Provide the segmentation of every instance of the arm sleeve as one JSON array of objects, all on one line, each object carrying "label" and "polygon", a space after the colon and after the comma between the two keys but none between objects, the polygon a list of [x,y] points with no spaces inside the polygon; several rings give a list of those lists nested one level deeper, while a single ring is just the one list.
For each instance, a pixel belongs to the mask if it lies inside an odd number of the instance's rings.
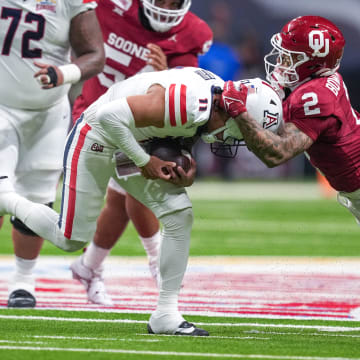
[{"label": "arm sleeve", "polygon": [[150,157],[139,144],[135,138],[132,131],[135,127],[134,118],[126,99],[122,98],[103,105],[99,108],[96,114],[96,119],[112,141],[125,155],[134,162],[136,166],[141,167],[145,166],[149,162]]}]

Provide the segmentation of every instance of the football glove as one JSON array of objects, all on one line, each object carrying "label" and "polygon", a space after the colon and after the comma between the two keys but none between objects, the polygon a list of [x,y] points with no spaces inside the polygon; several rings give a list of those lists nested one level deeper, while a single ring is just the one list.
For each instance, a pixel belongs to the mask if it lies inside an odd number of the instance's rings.
[{"label": "football glove", "polygon": [[238,116],[242,113],[247,111],[246,106],[246,102],[248,90],[247,86],[246,86],[240,82],[226,81],[224,87],[222,94],[220,106],[222,106],[225,110],[232,118],[236,118]]}]

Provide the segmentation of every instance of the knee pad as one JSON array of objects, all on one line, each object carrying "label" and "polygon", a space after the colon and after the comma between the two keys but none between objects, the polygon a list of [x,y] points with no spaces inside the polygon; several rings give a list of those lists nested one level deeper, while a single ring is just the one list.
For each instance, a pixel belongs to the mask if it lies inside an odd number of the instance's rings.
[{"label": "knee pad", "polygon": [[[31,236],[39,236],[24,224],[24,223],[14,216],[10,216],[10,221],[14,228],[22,234],[24,235]],[[45,205],[51,208],[53,208],[53,202],[51,202],[46,204]]]}]

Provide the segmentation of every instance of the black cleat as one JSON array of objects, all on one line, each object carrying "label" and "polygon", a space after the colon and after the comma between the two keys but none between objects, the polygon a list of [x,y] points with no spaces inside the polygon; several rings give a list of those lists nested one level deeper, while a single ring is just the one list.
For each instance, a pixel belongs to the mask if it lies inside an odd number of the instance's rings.
[{"label": "black cleat", "polygon": [[[183,321],[174,333],[174,335],[191,336],[209,336],[209,334],[206,330],[199,328],[198,328],[193,324],[186,321]],[[149,324],[147,324],[148,333],[151,334],[155,334],[151,328]]]},{"label": "black cleat", "polygon": [[28,291],[21,289],[20,289],[13,291],[10,295],[8,301],[8,307],[11,308],[34,308],[36,305],[36,300],[34,296],[30,293]]}]

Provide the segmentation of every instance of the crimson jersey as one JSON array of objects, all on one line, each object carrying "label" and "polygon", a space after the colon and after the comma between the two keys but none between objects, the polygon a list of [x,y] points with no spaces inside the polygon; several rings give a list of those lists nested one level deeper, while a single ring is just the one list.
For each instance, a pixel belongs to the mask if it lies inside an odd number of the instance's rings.
[{"label": "crimson jersey", "polygon": [[138,73],[151,71],[155,69],[146,63],[149,51],[145,45],[152,43],[159,45],[167,56],[168,67],[183,66],[198,66],[198,55],[206,52],[212,44],[212,31],[206,23],[191,12],[187,13],[179,25],[164,33],[147,30],[141,23],[139,17],[140,0],[100,0],[96,11],[103,35],[106,58],[106,64],[102,73],[84,83],[82,93],[74,104],[73,115],[75,121],[82,112],[100,96],[114,83],[125,79]]},{"label": "crimson jersey", "polygon": [[294,123],[299,129],[310,137],[314,142],[307,152],[310,158],[311,163],[323,173],[333,187],[338,191],[352,192],[360,188],[360,115],[351,106],[346,87],[340,74],[337,73],[329,77],[316,78],[297,87],[284,102],[284,121]]}]

